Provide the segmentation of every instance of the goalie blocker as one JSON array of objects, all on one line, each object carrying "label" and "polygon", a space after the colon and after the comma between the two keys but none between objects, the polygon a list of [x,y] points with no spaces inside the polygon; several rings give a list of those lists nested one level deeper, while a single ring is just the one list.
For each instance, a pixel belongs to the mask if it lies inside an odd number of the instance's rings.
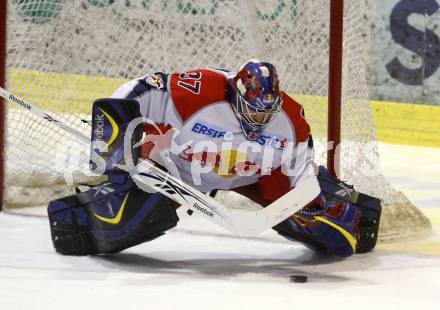
[{"label": "goalie blocker", "polygon": [[[140,155],[140,146],[135,147],[136,143],[141,140],[143,132],[143,125],[139,124],[131,132],[127,132],[130,122],[141,117],[139,103],[135,100],[125,99],[103,98],[95,101],[92,110],[92,124],[90,162],[90,171],[98,173],[103,173],[109,175],[113,175],[121,173],[126,175],[126,172],[118,168],[118,165],[137,165]],[[131,137],[129,144],[125,140],[125,134]],[[131,158],[127,155],[127,148],[130,152]]]}]

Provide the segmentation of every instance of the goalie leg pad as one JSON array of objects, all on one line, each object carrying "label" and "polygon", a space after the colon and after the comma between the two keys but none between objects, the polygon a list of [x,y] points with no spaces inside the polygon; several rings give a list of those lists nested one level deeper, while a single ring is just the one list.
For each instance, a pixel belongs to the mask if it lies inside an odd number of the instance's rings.
[{"label": "goalie leg pad", "polygon": [[131,180],[128,184],[104,183],[85,192],[52,201],[48,207],[48,211],[53,244],[57,252],[68,255],[83,255],[107,253],[115,253],[144,242],[152,240],[164,234],[164,232],[176,226],[178,219],[173,202],[168,198],[157,192],[152,194],[146,193],[135,186]]},{"label": "goalie leg pad", "polygon": [[380,220],[381,212],[382,208],[380,199],[358,192],[352,187],[332,177],[328,171],[323,167],[321,166],[319,171],[318,180],[323,193],[327,201],[335,200],[340,201],[344,201],[351,204],[359,210],[361,214],[359,224],[359,239],[356,250],[356,253],[365,253],[371,251],[375,246],[377,242]]},{"label": "goalie leg pad", "polygon": [[274,227],[277,232],[287,238],[301,242],[309,247],[322,252],[327,252],[339,257],[345,257],[355,253],[363,253],[371,251],[375,246],[377,240],[381,210],[381,204],[379,199],[357,192],[350,186],[333,178],[324,167],[320,167],[318,178],[322,193],[316,200],[285,221]]},{"label": "goalie leg pad", "polygon": [[322,252],[329,253],[337,257],[347,257],[355,253],[358,240],[359,240],[358,226],[360,213],[354,206],[348,203],[339,201],[323,202],[316,198],[316,202],[308,205],[286,220],[274,227],[277,232],[288,239],[298,241],[315,250]]}]

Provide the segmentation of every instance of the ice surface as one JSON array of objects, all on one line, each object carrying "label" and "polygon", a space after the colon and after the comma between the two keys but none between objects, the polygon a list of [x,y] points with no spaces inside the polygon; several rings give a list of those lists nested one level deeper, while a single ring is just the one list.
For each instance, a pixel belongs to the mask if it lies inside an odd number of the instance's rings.
[{"label": "ice surface", "polygon": [[379,148],[381,156],[382,171],[390,182],[399,190],[405,193],[415,205],[421,208],[440,208],[440,148],[432,148],[385,144],[386,143],[379,143]]},{"label": "ice surface", "polygon": [[[355,256],[343,261],[317,255],[305,248],[272,235],[249,240],[220,234],[175,230],[156,240],[133,248],[116,255],[87,257],[71,257],[58,255],[53,251],[50,241],[47,219],[4,214],[0,218],[0,309],[9,309],[135,309],[275,309],[279,307],[294,309],[305,307],[315,309],[371,309],[374,305],[383,309],[436,309],[438,292],[440,288],[440,257],[378,249],[373,253]],[[289,283],[289,275],[308,274],[309,283]],[[438,243],[440,239],[438,230],[432,241]]]}]

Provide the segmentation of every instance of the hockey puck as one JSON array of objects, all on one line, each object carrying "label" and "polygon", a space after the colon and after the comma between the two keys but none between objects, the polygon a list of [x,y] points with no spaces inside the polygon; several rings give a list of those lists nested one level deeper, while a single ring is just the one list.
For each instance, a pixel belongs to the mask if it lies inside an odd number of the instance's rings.
[{"label": "hockey puck", "polygon": [[291,275],[290,278],[290,282],[301,283],[306,283],[308,281],[308,277],[304,275]]}]

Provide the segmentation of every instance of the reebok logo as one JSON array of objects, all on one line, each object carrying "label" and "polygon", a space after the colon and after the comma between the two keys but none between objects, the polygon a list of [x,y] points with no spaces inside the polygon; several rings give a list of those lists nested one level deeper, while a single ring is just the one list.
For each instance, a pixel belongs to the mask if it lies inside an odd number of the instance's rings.
[{"label": "reebok logo", "polygon": [[10,100],[25,108],[29,110],[33,109],[32,108],[29,104],[26,103],[22,100],[18,98],[17,98],[11,94],[9,97]]},{"label": "reebok logo", "polygon": [[193,207],[205,214],[211,217],[215,216],[214,215],[213,213],[204,208],[200,206],[196,203],[194,203]]},{"label": "reebok logo", "polygon": [[104,114],[97,114],[95,120],[95,128],[94,132],[95,136],[95,140],[103,140],[104,134]]}]

